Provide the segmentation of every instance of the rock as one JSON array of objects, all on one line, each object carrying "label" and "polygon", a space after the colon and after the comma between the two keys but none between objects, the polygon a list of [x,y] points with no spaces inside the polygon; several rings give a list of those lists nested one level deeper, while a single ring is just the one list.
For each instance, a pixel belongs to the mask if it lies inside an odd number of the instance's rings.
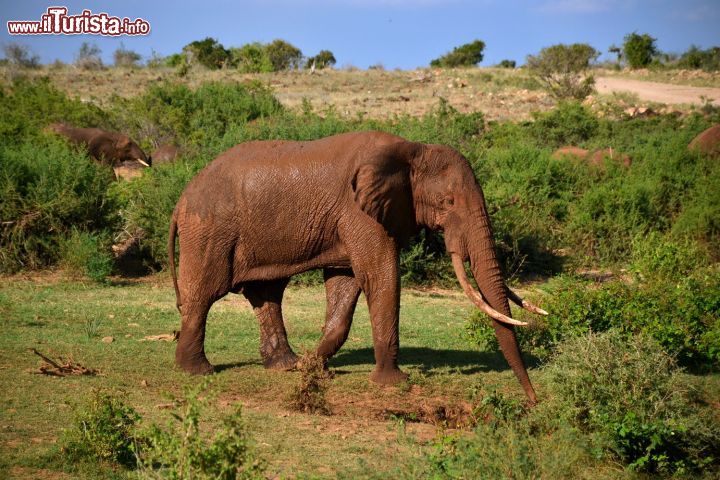
[{"label": "rock", "polygon": [[594,151],[587,157],[590,164],[597,167],[601,167],[604,166],[605,159],[609,159],[621,164],[625,167],[630,167],[632,163],[632,159],[629,155],[619,152],[612,148],[607,148],[603,149],[599,149]]},{"label": "rock", "polygon": [[702,132],[698,135],[689,143],[688,148],[691,151],[696,151],[704,155],[715,157],[720,157],[720,124],[716,124]]},{"label": "rock", "polygon": [[101,341],[104,343],[108,343],[108,344],[113,342],[114,341],[114,337],[110,336],[104,336]]}]

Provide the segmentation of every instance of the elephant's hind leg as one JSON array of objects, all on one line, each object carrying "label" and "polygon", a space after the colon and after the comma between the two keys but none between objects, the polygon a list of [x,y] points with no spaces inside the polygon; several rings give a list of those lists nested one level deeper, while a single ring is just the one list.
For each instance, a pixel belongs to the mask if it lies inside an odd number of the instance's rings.
[{"label": "elephant's hind leg", "polygon": [[205,327],[207,315],[210,308],[211,304],[207,302],[192,302],[181,305],[181,314],[182,318],[181,331],[175,353],[175,363],[182,369],[192,374],[208,374],[213,372],[213,367],[207,359],[205,354],[204,347]]},{"label": "elephant's hind leg", "polygon": [[287,335],[284,325],[281,304],[284,291],[289,279],[281,279],[276,281],[254,282],[245,285],[242,292],[250,302],[259,321],[260,327],[260,351],[265,369],[288,370],[295,368],[299,357],[293,352],[287,340]]},{"label": "elephant's hind leg", "polygon": [[345,342],[348,336],[361,289],[353,275],[351,269],[325,269],[324,275],[327,303],[325,324],[323,328],[323,335],[317,349],[317,354],[327,359],[335,355]]}]

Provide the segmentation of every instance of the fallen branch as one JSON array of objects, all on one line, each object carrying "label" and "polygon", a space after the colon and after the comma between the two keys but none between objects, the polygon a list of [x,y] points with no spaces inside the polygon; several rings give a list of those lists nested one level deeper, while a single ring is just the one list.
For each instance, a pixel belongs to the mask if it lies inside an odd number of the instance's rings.
[{"label": "fallen branch", "polygon": [[92,376],[101,375],[98,370],[85,367],[71,359],[65,359],[61,357],[55,360],[39,352],[34,347],[30,350],[42,359],[44,363],[41,365],[35,373],[53,376],[58,376],[62,377],[67,376],[84,376],[82,375]]}]

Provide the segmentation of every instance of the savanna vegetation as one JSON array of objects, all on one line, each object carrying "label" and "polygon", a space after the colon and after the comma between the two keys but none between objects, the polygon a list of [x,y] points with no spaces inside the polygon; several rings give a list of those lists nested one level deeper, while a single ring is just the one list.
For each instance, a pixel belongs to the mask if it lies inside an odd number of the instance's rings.
[{"label": "savanna vegetation", "polygon": [[[441,97],[422,115],[402,114],[384,118],[349,117],[303,100],[299,109],[283,107],[270,85],[259,81],[212,81],[190,86],[178,75],[156,82],[137,94],[87,102],[62,92],[50,79],[18,77],[1,85],[0,106],[0,312],[5,330],[0,345],[1,417],[0,472],[19,479],[41,472],[92,478],[258,478],[270,477],[421,478],[643,478],[647,476],[713,478],[720,470],[720,376],[720,167],[717,160],[686,149],[692,137],[720,120],[720,112],[711,105],[687,114],[631,118],[611,104],[602,116],[576,100],[563,100],[523,121],[488,120],[481,111],[463,111]],[[492,218],[498,251],[507,277],[551,313],[519,333],[542,403],[530,410],[498,351],[489,324],[452,290],[456,286],[440,234],[422,231],[402,254],[403,309],[401,316],[401,362],[411,379],[399,387],[382,388],[366,383],[373,357],[366,308],[360,306],[348,344],[331,363],[329,377],[309,355],[299,373],[264,372],[257,351],[258,335],[252,311],[239,296],[228,297],[214,307],[208,322],[208,352],[220,371],[209,385],[172,369],[173,343],[154,338],[179,326],[172,290],[164,273],[169,215],[185,184],[220,152],[242,141],[272,139],[308,140],[366,128],[387,131],[413,140],[451,145],[466,155],[483,187]],[[149,169],[131,181],[115,181],[112,173],[43,129],[54,120],[127,132],[147,150],[159,143],[176,142],[185,153],[178,161]],[[287,295],[288,334],[295,350],[311,350],[320,335],[324,294],[316,273],[299,276]],[[213,69],[228,58],[249,71],[281,68],[293,45],[249,45],[233,51],[210,39],[189,47],[180,63],[191,57]],[[591,149],[612,147],[633,157],[630,167],[606,159],[600,166],[551,156],[563,144]],[[91,366],[95,374],[55,378],[37,374],[40,359],[29,348]],[[112,247],[130,238],[137,240],[137,255],[150,275],[137,281],[123,277]],[[597,54],[590,46],[571,46],[578,62],[560,67],[580,77]],[[63,271],[37,280],[23,278],[43,268]],[[94,49],[88,45],[80,62],[93,68]],[[115,61],[131,69],[135,59],[125,51]],[[553,50],[544,50],[537,59],[553,62]],[[315,60],[316,68],[333,56],[321,52]],[[19,61],[30,59],[28,52],[15,52]]]}]

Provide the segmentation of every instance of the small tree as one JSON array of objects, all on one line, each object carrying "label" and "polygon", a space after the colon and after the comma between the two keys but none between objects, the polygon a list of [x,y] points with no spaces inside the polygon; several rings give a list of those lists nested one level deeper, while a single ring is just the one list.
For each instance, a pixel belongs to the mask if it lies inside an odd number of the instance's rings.
[{"label": "small tree", "polygon": [[101,57],[101,49],[95,44],[91,44],[87,42],[83,42],[76,56],[75,63],[76,67],[87,70],[95,70],[103,68],[103,63]]},{"label": "small tree", "polygon": [[505,68],[512,69],[516,68],[516,61],[514,60],[504,59],[496,66],[500,68]]},{"label": "small tree", "polygon": [[456,67],[471,67],[475,66],[483,60],[483,52],[486,44],[480,40],[475,40],[473,42],[456,47],[450,52],[430,62],[431,67],[451,68]]},{"label": "small tree", "polygon": [[302,54],[301,50],[289,43],[280,39],[276,39],[265,47],[265,49],[272,65],[274,71],[281,71],[291,69],[297,69],[300,65],[302,58]]},{"label": "small tree", "polygon": [[638,34],[634,32],[625,36],[623,46],[623,54],[629,66],[634,69],[647,67],[651,63],[653,58],[658,52],[655,44],[656,39],[647,34]]},{"label": "small tree", "polygon": [[230,48],[232,64],[242,73],[252,73],[271,72],[273,68],[265,46],[257,42],[248,44],[238,48]]},{"label": "small tree", "polygon": [[114,65],[117,67],[122,67],[129,68],[138,66],[138,63],[141,59],[141,55],[134,51],[126,49],[122,42],[119,47],[113,54]]},{"label": "small tree", "polygon": [[558,99],[572,98],[577,99],[583,99],[593,91],[595,81],[593,76],[588,71],[592,62],[599,56],[599,52],[589,45],[576,43],[571,45],[560,44],[544,48],[535,56],[531,55],[527,57],[527,65],[532,73],[552,96]]},{"label": "small tree", "polygon": [[230,57],[230,52],[221,44],[215,39],[208,37],[203,40],[192,42],[184,47],[183,51],[189,58],[189,63],[196,62],[210,69],[219,69],[226,65]]},{"label": "small tree", "polygon": [[622,57],[622,49],[619,47],[613,44],[608,49],[608,53],[615,54],[617,59],[618,64],[621,61]]},{"label": "small tree", "polygon": [[3,46],[4,53],[9,63],[18,67],[25,68],[39,68],[39,56],[34,53],[33,55],[29,46],[11,42]]},{"label": "small tree", "polygon": [[336,64],[336,60],[332,52],[328,50],[321,50],[318,54],[314,56],[307,59],[306,63],[305,68],[310,68],[314,64],[316,69],[322,69],[326,67],[332,66]]},{"label": "small tree", "polygon": [[691,45],[689,49],[681,55],[678,61],[678,66],[682,68],[691,69],[702,69],[708,71],[720,70],[720,47],[712,47],[706,50],[701,49],[695,45]]}]

